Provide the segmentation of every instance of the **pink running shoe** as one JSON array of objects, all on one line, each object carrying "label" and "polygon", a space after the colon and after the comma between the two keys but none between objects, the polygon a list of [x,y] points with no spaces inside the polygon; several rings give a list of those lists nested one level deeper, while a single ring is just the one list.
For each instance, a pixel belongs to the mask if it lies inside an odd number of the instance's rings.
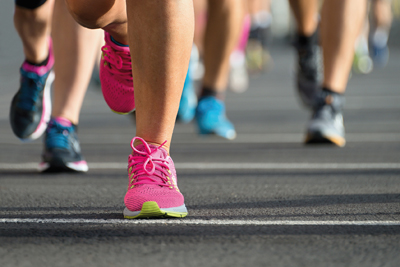
[{"label": "pink running shoe", "polygon": [[130,51],[128,46],[119,45],[112,41],[109,33],[105,32],[105,44],[102,48],[102,53],[100,65],[100,77],[102,92],[106,102],[113,112],[120,114],[127,114],[133,112],[135,108],[133,83],[131,62]]},{"label": "pink running shoe", "polygon": [[[140,218],[169,217],[185,217],[188,213],[184,202],[184,198],[178,188],[177,183],[176,172],[173,161],[164,148],[162,148],[166,141],[162,145],[158,146],[147,144],[141,137],[136,137],[131,140],[131,145],[133,152],[129,157],[128,163],[129,185],[124,201],[126,207],[123,213],[125,218],[130,219]],[[134,147],[133,144],[136,139],[140,140],[143,144]]]}]

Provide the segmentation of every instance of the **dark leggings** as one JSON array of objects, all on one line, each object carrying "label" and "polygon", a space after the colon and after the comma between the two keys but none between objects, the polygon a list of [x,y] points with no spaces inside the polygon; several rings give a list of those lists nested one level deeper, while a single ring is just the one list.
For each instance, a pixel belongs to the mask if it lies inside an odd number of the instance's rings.
[{"label": "dark leggings", "polygon": [[28,9],[35,9],[39,7],[45,3],[47,1],[45,0],[15,0],[15,4],[19,7],[20,7]]}]

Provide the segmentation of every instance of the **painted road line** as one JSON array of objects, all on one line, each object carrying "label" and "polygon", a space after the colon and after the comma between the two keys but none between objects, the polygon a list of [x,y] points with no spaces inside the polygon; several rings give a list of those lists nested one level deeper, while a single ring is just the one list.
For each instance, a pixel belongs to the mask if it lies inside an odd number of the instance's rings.
[{"label": "painted road line", "polygon": [[[240,133],[235,140],[229,142],[232,144],[246,144],[257,143],[270,144],[270,143],[277,144],[290,144],[295,143],[301,145],[304,140],[304,135],[300,133],[250,133]],[[105,133],[97,133],[94,139],[92,135],[81,134],[79,138],[81,144],[90,145],[94,145],[98,144],[105,145],[129,144],[130,140],[132,139],[132,135],[128,133],[127,134],[107,132]],[[392,133],[346,133],[346,141],[349,143],[375,143],[373,142],[381,143],[400,143],[400,134],[394,132]],[[176,132],[174,135],[173,143],[177,145],[192,144],[196,143],[199,144],[221,144],[221,140],[217,138],[200,138],[196,136],[191,132]],[[5,145],[21,145],[28,146],[26,145],[38,146],[38,143],[26,143],[22,144],[10,136],[10,138],[0,140],[0,144]]]},{"label": "painted road line", "polygon": [[139,225],[156,224],[183,225],[218,225],[247,226],[245,225],[254,226],[400,226],[400,221],[381,221],[377,220],[373,221],[326,221],[322,220],[316,221],[279,220],[270,220],[266,221],[256,220],[213,220],[191,219],[163,219],[141,220],[113,219],[84,219],[80,218],[74,219],[51,218],[53,219],[30,218],[0,218],[0,223],[5,224],[13,224],[11,223],[20,224],[135,224]]},{"label": "painted road line", "polygon": [[[369,170],[374,169],[396,169],[394,170],[400,169],[400,163],[231,163],[233,162],[227,163],[220,162],[218,163],[176,163],[175,165],[177,169],[215,170],[239,170],[243,169],[262,170],[289,170],[293,169],[312,170],[332,170],[355,169]],[[0,163],[0,170],[36,170],[38,167],[38,163]],[[90,169],[94,170],[99,169],[127,169],[127,163],[109,162],[94,162],[88,164]]]}]

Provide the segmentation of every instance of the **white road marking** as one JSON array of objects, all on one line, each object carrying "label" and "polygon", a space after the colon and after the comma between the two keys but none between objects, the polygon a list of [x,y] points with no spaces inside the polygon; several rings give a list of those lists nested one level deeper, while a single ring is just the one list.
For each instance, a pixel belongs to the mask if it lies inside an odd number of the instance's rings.
[{"label": "white road marking", "polygon": [[[295,143],[301,145],[304,140],[304,133],[239,133],[236,139],[229,142],[235,144],[263,143],[264,144],[290,144]],[[94,145],[99,144],[106,145],[128,145],[133,136],[129,133],[124,134],[111,132],[101,133],[97,133],[95,138],[88,132],[86,133],[80,133],[80,143],[86,145]],[[400,143],[400,134],[395,132],[391,133],[346,133],[346,139],[347,143],[381,143]],[[183,130],[180,133],[179,129],[174,133],[173,144],[191,144],[195,143],[200,144],[221,144],[221,138],[206,138],[198,137],[196,133]],[[4,138],[0,140],[0,144],[21,146],[19,145],[30,145],[37,146],[39,143],[27,143],[21,144],[10,132],[9,138]]]},{"label": "white road marking", "polygon": [[139,220],[115,219],[59,219],[21,218],[1,218],[0,223],[5,224],[15,223],[18,224],[24,223],[29,224],[101,224],[135,224],[139,225],[154,224],[190,225],[221,225],[244,226],[248,225],[259,226],[400,226],[400,221],[326,221],[322,220],[318,221],[307,221],[285,220],[271,220],[267,221],[255,220],[213,220],[191,219],[161,219]]},{"label": "white road marking", "polygon": [[[313,170],[332,170],[355,169],[400,169],[400,163],[233,163],[231,162],[227,163],[220,162],[216,163],[176,163],[175,165],[177,169],[213,170],[217,169],[224,170],[239,170],[243,169],[264,170],[288,170],[292,169]],[[0,163],[0,170],[31,170],[38,169],[38,163],[34,163]],[[94,162],[88,164],[90,169],[94,170],[99,169],[127,169],[127,163],[109,162]]]}]

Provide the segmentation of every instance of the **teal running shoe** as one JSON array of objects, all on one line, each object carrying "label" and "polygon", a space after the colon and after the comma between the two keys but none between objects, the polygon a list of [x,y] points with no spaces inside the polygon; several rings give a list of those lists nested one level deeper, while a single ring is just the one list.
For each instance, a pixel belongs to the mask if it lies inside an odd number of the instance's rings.
[{"label": "teal running shoe", "polygon": [[42,66],[33,65],[25,61],[20,68],[21,79],[20,77],[20,87],[18,91],[14,96],[11,103],[9,116],[11,127],[15,135],[22,141],[30,141],[39,138],[44,132],[50,119],[51,109],[51,98],[50,93],[52,84],[55,76],[52,70],[54,63],[54,59],[52,51],[51,40],[49,40],[49,54],[47,64]]},{"label": "teal running shoe", "polygon": [[80,172],[84,172],[88,171],[88,167],[87,163],[82,156],[78,138],[76,131],[76,126],[64,119],[52,118],[49,123],[45,136],[44,145],[44,151],[42,155],[42,161],[39,165],[39,171],[44,172],[67,172],[71,171]]},{"label": "teal running shoe", "polygon": [[227,119],[226,115],[225,106],[224,102],[212,96],[208,96],[200,99],[196,111],[196,120],[198,128],[200,134],[204,135],[211,134],[215,134],[219,136],[227,139],[232,140],[236,138],[236,132],[234,127],[232,123]]}]

